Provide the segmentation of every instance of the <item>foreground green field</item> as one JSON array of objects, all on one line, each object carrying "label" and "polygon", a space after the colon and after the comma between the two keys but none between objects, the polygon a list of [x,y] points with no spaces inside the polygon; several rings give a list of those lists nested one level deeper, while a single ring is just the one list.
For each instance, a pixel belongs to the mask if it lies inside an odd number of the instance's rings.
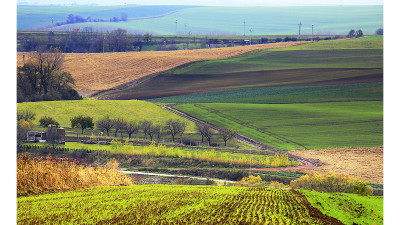
[{"label": "foreground green field", "polygon": [[[122,187],[105,187],[85,189],[61,193],[47,194],[18,198],[17,220],[19,224],[153,224],[216,224],[264,224],[268,223],[275,224],[341,224],[337,220],[323,215],[317,210],[311,207],[303,195],[292,191],[275,189],[261,188],[202,186],[141,185]],[[342,221],[346,224],[353,224],[348,221],[376,221],[378,225],[383,223],[381,210],[382,206],[382,198],[376,197],[363,197],[350,194],[348,195],[335,195],[335,199],[341,199],[349,204],[360,207],[366,211],[376,213],[376,219],[362,212],[359,218],[346,219]],[[340,220],[345,217],[349,218],[358,213],[358,208],[348,207],[346,211],[341,211]],[[334,207],[332,211],[341,209]]]},{"label": "foreground green field", "polygon": [[69,192],[18,198],[18,223],[25,224],[42,224],[46,223],[57,224],[122,224],[126,223],[135,224],[163,224],[170,223],[174,224],[181,223],[185,224],[242,223],[263,224],[267,222],[291,224],[323,224],[317,218],[313,218],[308,208],[302,204],[302,198],[290,191],[259,188],[184,186],[164,186],[160,185],[146,186],[139,185],[126,187],[109,187],[85,189]]},{"label": "foreground green field", "polygon": [[383,224],[383,197],[361,196],[353,194],[339,193],[323,193],[312,191],[301,191],[312,205],[322,211],[326,215],[334,217],[338,219],[347,225],[358,224]]},{"label": "foreground green field", "polygon": [[219,126],[223,126],[235,128],[242,134],[270,146],[285,150],[304,149],[321,149],[343,147],[360,147],[383,146],[383,103],[380,101],[372,101],[370,102],[345,102],[323,103],[285,104],[250,104],[210,103],[177,105],[175,108],[195,117]]}]

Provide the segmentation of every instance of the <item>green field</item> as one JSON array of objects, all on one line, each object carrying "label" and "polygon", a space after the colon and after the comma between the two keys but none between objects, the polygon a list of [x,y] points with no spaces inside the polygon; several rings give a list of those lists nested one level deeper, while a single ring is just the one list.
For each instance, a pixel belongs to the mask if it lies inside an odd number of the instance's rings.
[{"label": "green field", "polygon": [[383,68],[383,36],[371,36],[357,39],[343,40],[337,40],[321,41],[288,47],[264,50],[258,51],[240,56],[226,59],[210,60],[202,62],[183,68],[173,71],[173,74],[221,74],[242,72],[257,71],[282,70],[292,69],[313,68]]},{"label": "green field", "polygon": [[339,193],[321,193],[313,191],[301,191],[312,205],[320,210],[325,214],[329,216],[335,217],[347,225],[358,224],[383,224],[383,197],[369,196],[361,196],[353,194]]},{"label": "green field", "polygon": [[195,117],[219,126],[225,126],[235,128],[242,134],[270,146],[285,150],[302,149],[319,149],[343,147],[358,147],[383,146],[383,103],[380,101],[372,102],[346,102],[324,103],[284,104],[245,104],[217,103],[187,104],[175,106],[175,108]]},{"label": "green field", "polygon": [[[55,119],[63,127],[71,127],[70,119],[75,116],[80,115],[91,116],[95,124],[97,120],[109,115],[112,118],[120,118],[126,121],[138,121],[146,119],[154,122],[152,123],[163,123],[169,119],[180,119],[182,118],[173,113],[162,109],[154,104],[141,101],[132,100],[128,101],[86,100],[82,100],[78,101],[57,101],[35,102],[26,102],[17,104],[17,111],[29,110],[37,114],[33,123],[39,124],[39,121],[42,116],[49,116]],[[194,123],[187,121],[188,126],[187,131],[194,131]]]},{"label": "green field", "polygon": [[[303,34],[311,35],[311,25],[314,24],[314,34],[347,34],[350,29],[361,29],[366,33],[372,34],[379,28],[383,28],[383,6],[333,6],[329,7],[319,6],[310,6],[306,7],[248,7],[244,10],[240,7],[201,7],[181,8],[178,12],[164,17],[142,20],[135,20],[124,22],[113,23],[109,22],[95,23],[82,23],[57,27],[52,30],[63,30],[71,28],[92,26],[99,29],[103,28],[112,29],[122,28],[132,32],[136,30],[147,31],[154,34],[173,35],[177,33],[186,34],[190,31],[194,34],[213,35],[225,35],[230,34],[243,35],[243,20],[246,20],[246,27],[253,28],[252,35],[268,34],[269,35],[284,34],[296,36],[298,32],[298,28],[297,24],[301,21],[303,25],[302,30]],[[93,18],[108,18],[116,16],[120,16],[121,12],[125,12],[129,18],[145,17],[136,15],[138,12],[133,9],[138,8],[147,12],[146,6],[118,8],[102,10],[100,7],[87,7],[88,11],[82,6],[78,7],[67,7],[71,8],[68,12],[80,14],[85,17],[90,16]],[[31,22],[27,22],[30,17],[23,17],[23,12],[32,10],[26,7],[19,7],[17,15],[22,24],[28,24],[23,26],[19,25],[18,29],[26,29],[30,26],[44,25],[46,19],[50,24],[49,13],[50,9],[45,7],[39,7],[31,17]],[[61,13],[65,13],[65,9],[55,9]],[[250,32],[247,30],[245,35],[249,36]],[[61,14],[60,19],[67,16]],[[100,16],[96,16],[98,12]]]},{"label": "green field", "polygon": [[29,30],[35,27],[51,24],[51,18],[53,18],[55,22],[66,20],[69,14],[78,15],[84,18],[90,17],[94,19],[107,19],[115,17],[120,17],[123,12],[130,18],[141,18],[161,15],[190,7],[191,6],[167,6],[169,5],[161,6],[127,6],[116,5],[112,6],[69,6],[65,7],[57,6],[37,7],[33,6],[17,6],[17,21],[18,19],[17,28],[19,30]]},{"label": "green field", "polygon": [[323,102],[335,102],[358,101],[383,101],[383,82],[374,82],[372,83],[359,83],[353,84],[331,85],[311,86],[279,87],[257,88],[236,89],[230,90],[210,92],[175,96],[150,99],[145,101],[152,102],[175,103],[249,103],[258,104],[281,103],[300,103]]},{"label": "green field", "polygon": [[150,185],[137,185],[125,187],[105,187],[85,189],[75,191],[18,198],[17,205],[18,223],[29,224],[42,224],[46,223],[55,224],[162,224],[168,223],[173,224],[208,224],[213,223],[228,224],[232,223],[261,224],[269,223],[290,224],[325,224],[313,217],[306,205],[303,204],[304,197],[287,190],[259,188],[229,187]]}]

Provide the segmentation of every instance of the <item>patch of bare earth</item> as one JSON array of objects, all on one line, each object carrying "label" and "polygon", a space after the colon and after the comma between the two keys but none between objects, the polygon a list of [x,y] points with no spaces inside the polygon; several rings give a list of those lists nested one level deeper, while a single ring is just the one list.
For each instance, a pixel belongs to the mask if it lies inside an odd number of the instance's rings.
[{"label": "patch of bare earth", "polygon": [[342,174],[354,177],[359,178],[366,182],[383,184],[383,147],[376,147],[374,148],[349,148],[333,149],[311,150],[293,150],[288,153],[305,158],[319,161],[325,164],[325,165],[315,168],[310,168],[299,170],[307,174],[326,174],[331,173],[338,174]]}]

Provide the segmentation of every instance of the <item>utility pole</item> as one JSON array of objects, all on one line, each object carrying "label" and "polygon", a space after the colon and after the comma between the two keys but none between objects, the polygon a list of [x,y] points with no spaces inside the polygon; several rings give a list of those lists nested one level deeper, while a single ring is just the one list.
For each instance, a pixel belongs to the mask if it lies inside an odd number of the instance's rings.
[{"label": "utility pole", "polygon": [[191,31],[189,31],[188,35],[189,33],[189,42],[188,49],[190,49],[190,39]]},{"label": "utility pole", "polygon": [[252,33],[253,29],[251,28],[249,29],[250,33],[250,45],[252,45]]},{"label": "utility pole", "polygon": [[311,41],[313,41],[313,29],[314,25],[312,25],[312,36]]},{"label": "utility pole", "polygon": [[243,21],[244,27],[244,37],[245,35],[245,22],[246,24],[245,20]]},{"label": "utility pole", "polygon": [[297,25],[299,25],[299,34],[298,38],[300,39],[301,38],[300,34],[301,28],[301,24],[302,26],[301,22]]}]

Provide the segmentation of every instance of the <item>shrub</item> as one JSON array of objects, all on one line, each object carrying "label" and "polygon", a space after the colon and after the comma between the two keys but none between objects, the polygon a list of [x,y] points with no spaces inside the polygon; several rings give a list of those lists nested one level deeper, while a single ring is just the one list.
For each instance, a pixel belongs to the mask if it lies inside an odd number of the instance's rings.
[{"label": "shrub", "polygon": [[290,185],[292,188],[301,189],[311,190],[321,192],[325,192],[332,193],[336,192],[353,193],[364,195],[372,195],[373,189],[358,179],[348,176],[342,175],[328,174],[326,175],[305,175],[296,180],[292,181]]},{"label": "shrub", "polygon": [[267,183],[260,178],[262,177],[258,176],[257,177],[252,175],[251,175],[247,177],[243,177],[240,181],[235,184],[239,186],[252,187],[263,187],[267,186]]},{"label": "shrub", "polygon": [[45,128],[49,126],[51,123],[51,125],[55,125],[57,128],[59,125],[60,124],[51,117],[43,116],[45,117],[41,117],[41,119],[39,121],[41,127],[45,127]]},{"label": "shrub", "polygon": [[290,186],[288,185],[283,184],[277,181],[271,181],[269,185],[269,187],[277,189],[290,189]]}]

